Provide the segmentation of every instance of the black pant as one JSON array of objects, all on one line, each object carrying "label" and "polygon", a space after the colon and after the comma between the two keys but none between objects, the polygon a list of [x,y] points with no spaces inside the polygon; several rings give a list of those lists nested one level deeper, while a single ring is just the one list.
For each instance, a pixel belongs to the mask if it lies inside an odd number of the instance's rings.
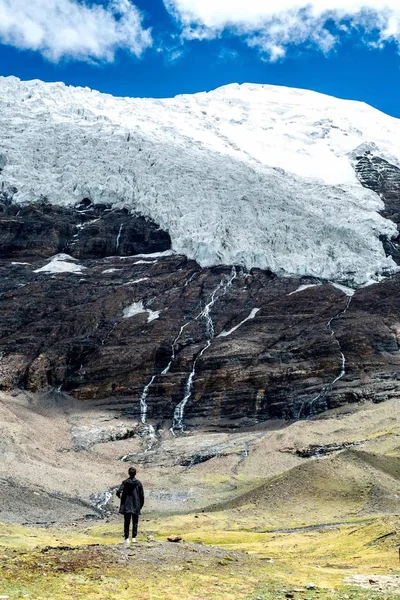
[{"label": "black pant", "polygon": [[132,518],[132,538],[136,538],[137,535],[138,525],[139,516],[135,514],[129,513],[125,514],[124,515],[124,535],[125,539],[129,539],[130,522]]}]

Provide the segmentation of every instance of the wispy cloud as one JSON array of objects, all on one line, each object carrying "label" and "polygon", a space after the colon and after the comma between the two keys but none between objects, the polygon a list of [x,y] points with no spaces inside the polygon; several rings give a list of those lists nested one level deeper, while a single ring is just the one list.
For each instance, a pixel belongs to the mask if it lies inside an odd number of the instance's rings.
[{"label": "wispy cloud", "polygon": [[363,33],[359,36],[365,43],[373,45],[383,45],[390,40],[400,44],[400,0],[280,0],[276,2],[265,0],[164,0],[165,6],[181,25],[183,37],[187,39],[210,39],[220,36],[222,32],[227,31],[244,37],[250,46],[258,47],[271,61],[284,57],[289,46],[311,43],[326,53],[333,48],[341,35],[356,29]]},{"label": "wispy cloud", "polygon": [[69,58],[87,61],[112,61],[117,50],[125,49],[138,57],[152,44],[151,31],[144,28],[141,13],[130,0],[112,0],[103,5],[86,3],[78,0],[0,0],[0,42],[21,49],[27,49],[41,52],[48,59],[56,62],[63,58]]},{"label": "wispy cloud", "polygon": [[222,47],[222,48],[219,52],[217,57],[219,62],[222,62],[227,63],[231,61],[236,61],[239,57],[239,53],[235,50],[226,47]]}]

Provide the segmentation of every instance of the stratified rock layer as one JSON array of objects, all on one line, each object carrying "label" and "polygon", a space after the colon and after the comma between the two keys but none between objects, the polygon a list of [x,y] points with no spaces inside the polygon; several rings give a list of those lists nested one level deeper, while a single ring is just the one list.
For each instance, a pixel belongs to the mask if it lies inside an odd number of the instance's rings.
[{"label": "stratified rock layer", "polygon": [[121,256],[144,252],[158,252],[170,249],[171,243],[169,234],[160,229],[154,222],[139,215],[131,214],[125,209],[120,210],[114,209],[109,205],[94,205],[88,198],[71,208],[61,207],[42,202],[20,206],[10,203],[0,203],[0,258],[18,259],[37,259],[41,257],[49,257],[61,252],[65,252],[76,258],[98,258],[113,255]]},{"label": "stratified rock layer", "polygon": [[[23,207],[18,214],[13,205],[4,206],[0,226],[2,244],[0,320],[0,384],[2,389],[24,388],[35,392],[57,388],[83,401],[120,409],[125,415],[155,423],[176,424],[176,407],[186,398],[181,415],[184,426],[245,426],[271,419],[299,419],[332,407],[365,400],[380,401],[400,395],[400,275],[354,292],[312,279],[279,278],[269,272],[228,267],[201,269],[196,262],[163,251],[169,247],[169,237],[148,220],[87,202],[71,210],[44,205]],[[75,272],[48,272],[38,270],[50,262],[47,257],[61,250],[74,256]]]},{"label": "stratified rock layer", "polygon": [[[400,392],[400,274],[356,291],[312,278],[280,278],[270,272],[254,269],[248,272],[237,266],[202,268],[195,262],[170,252],[171,237],[150,219],[86,199],[71,208],[56,207],[44,202],[19,207],[6,198],[0,206],[0,389],[21,388],[36,392],[54,388],[67,393],[84,402],[120,410],[127,417],[158,425],[163,423],[178,430],[190,426],[227,427],[249,426],[270,419],[299,419],[346,403],[397,398]],[[380,195],[385,205],[384,214],[400,227],[400,169],[368,151],[356,157],[355,168],[361,183]],[[400,263],[399,240],[384,240],[387,253]]]}]

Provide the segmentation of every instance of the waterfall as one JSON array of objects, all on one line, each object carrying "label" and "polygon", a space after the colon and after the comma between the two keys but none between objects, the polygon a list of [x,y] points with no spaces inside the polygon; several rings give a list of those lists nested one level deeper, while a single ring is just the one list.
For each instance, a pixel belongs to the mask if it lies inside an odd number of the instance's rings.
[{"label": "waterfall", "polygon": [[345,308],[341,310],[328,321],[326,327],[331,333],[331,337],[334,337],[341,354],[341,370],[338,376],[330,383],[326,385],[316,397],[309,401],[304,400],[301,405],[297,415],[297,419],[301,418],[304,408],[308,404],[310,410],[310,414],[316,402],[327,395],[327,393],[331,391],[334,385],[346,375],[346,359],[340,343],[332,326],[333,322],[345,314],[348,310],[352,302],[353,296],[350,296]]},{"label": "waterfall", "polygon": [[192,370],[187,380],[185,387],[185,394],[183,399],[176,407],[174,411],[173,420],[173,430],[178,430],[182,431],[184,428],[183,424],[184,412],[186,406],[191,397],[193,388],[193,383],[196,371],[196,366],[198,361],[211,344],[211,340],[208,340],[206,345],[198,355],[193,363]]},{"label": "waterfall", "polygon": [[147,398],[149,390],[151,386],[156,378],[156,374],[155,376],[154,374],[150,381],[145,387],[142,393],[140,400],[141,418],[141,422],[146,425],[147,416],[147,412],[148,408],[147,403]]},{"label": "waterfall", "polygon": [[339,341],[336,337],[335,332],[332,327],[333,321],[347,313],[353,298],[353,296],[350,296],[346,306],[344,310],[339,312],[338,315],[329,321],[328,327],[331,331],[331,336],[334,337],[340,351],[342,361],[340,374],[338,375],[330,385],[331,388],[346,375],[346,359]]},{"label": "waterfall", "polygon": [[[70,241],[67,245],[67,247],[70,247],[76,244],[78,241],[80,231],[86,228],[87,226],[92,224],[101,220],[101,216],[96,218],[95,218],[85,222],[76,225],[77,233],[73,235]],[[86,211],[76,211],[80,213]]]},{"label": "waterfall", "polygon": [[118,251],[119,249],[121,236],[123,228],[123,222],[120,226],[118,234],[116,239],[116,243],[115,250]]},{"label": "waterfall", "polygon": [[[217,299],[217,293],[221,288],[223,296],[232,284],[233,281],[237,276],[236,270],[233,266],[231,274],[225,284],[222,279],[212,294],[209,301],[203,310],[196,316],[194,320],[201,318],[206,319],[206,328],[207,342],[205,346],[196,358],[193,364],[192,370],[187,381],[185,388],[185,396],[175,409],[173,418],[174,428],[183,429],[183,419],[184,409],[191,396],[195,374],[196,365],[199,359],[209,347],[214,336],[214,326],[210,314],[211,309]],[[141,422],[145,425],[147,418],[147,398],[149,390],[157,375],[153,375],[150,381],[145,387],[140,398],[141,416]],[[166,368],[162,371],[161,375],[166,375],[169,371],[175,358],[175,347],[184,330],[191,322],[191,320],[182,326],[177,336],[172,344],[171,358]],[[122,228],[121,224],[120,233]]]},{"label": "waterfall", "polygon": [[[218,299],[227,293],[237,275],[235,267],[233,267],[230,275],[226,282],[222,279],[211,295],[209,300],[201,313],[197,316],[195,320],[199,318],[204,318],[206,325],[206,344],[194,360],[193,365],[185,386],[184,397],[180,403],[175,408],[173,418],[172,431],[184,431],[184,426],[183,421],[185,408],[192,395],[194,379],[196,372],[196,367],[199,360],[210,346],[215,334],[213,321],[211,317],[211,310]],[[218,295],[219,290],[222,290],[222,294]],[[173,359],[171,359],[171,364]],[[167,368],[169,369],[170,365]]]},{"label": "waterfall", "polygon": [[[169,371],[175,358],[175,346],[178,341],[180,338],[184,330],[192,321],[188,321],[187,323],[182,326],[180,330],[178,335],[173,342],[171,348],[171,358],[166,368],[162,371],[161,375],[167,375]],[[195,321],[198,318],[196,317]]]}]

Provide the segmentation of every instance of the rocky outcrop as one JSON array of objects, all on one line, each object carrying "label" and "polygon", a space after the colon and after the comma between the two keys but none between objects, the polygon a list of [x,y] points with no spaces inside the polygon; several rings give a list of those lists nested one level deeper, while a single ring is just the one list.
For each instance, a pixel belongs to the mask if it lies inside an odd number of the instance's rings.
[{"label": "rocky outcrop", "polygon": [[71,429],[71,435],[72,445],[75,450],[86,450],[97,444],[106,443],[133,438],[137,435],[140,435],[141,426],[135,425],[119,424],[116,426],[101,427],[89,426],[73,426]]},{"label": "rocky outcrop", "polygon": [[43,201],[33,204],[19,206],[6,201],[4,197],[0,207],[0,258],[5,258],[19,260],[22,256],[23,260],[49,257],[63,251],[79,259],[104,257],[113,255],[120,256],[136,254],[144,252],[160,252],[170,249],[171,243],[169,234],[162,230],[152,221],[142,216],[129,213],[126,209],[115,209],[108,205],[93,204],[90,199],[84,199],[73,208],[52,205]]},{"label": "rocky outcrop", "polygon": [[371,151],[367,151],[363,154],[356,157],[355,168],[358,178],[363,186],[376,192],[381,198],[385,204],[385,208],[382,212],[383,216],[395,222],[399,231],[399,236],[395,239],[390,240],[386,239],[382,239],[387,255],[393,257],[397,264],[400,264],[400,168],[390,163],[381,157],[374,155]]},{"label": "rocky outcrop", "polygon": [[309,446],[297,449],[291,448],[284,451],[286,452],[292,453],[302,458],[321,458],[340,452],[344,450],[362,445],[365,441],[357,441],[355,442],[346,442],[322,445],[313,444]]}]

